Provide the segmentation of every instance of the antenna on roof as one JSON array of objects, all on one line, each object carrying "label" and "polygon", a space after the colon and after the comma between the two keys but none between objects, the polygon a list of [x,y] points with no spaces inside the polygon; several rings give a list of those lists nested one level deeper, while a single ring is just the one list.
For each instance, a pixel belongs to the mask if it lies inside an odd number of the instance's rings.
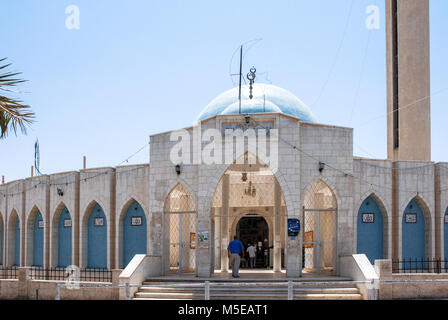
[{"label": "antenna on roof", "polygon": [[265,103],[265,93],[263,96],[263,112],[266,112]]},{"label": "antenna on roof", "polygon": [[[234,81],[233,77],[235,76],[239,76],[239,112],[241,115],[241,92],[242,80],[244,79],[242,76],[242,72],[243,50],[243,46],[247,45],[246,46],[246,50],[245,48],[244,57],[250,49],[255,45],[263,39],[261,38],[257,38],[259,39],[255,39],[248,41],[247,41],[240,45],[234,52],[230,61],[229,66],[229,74],[232,82],[235,87],[238,84]],[[232,71],[232,67],[235,55],[237,54],[238,49],[240,50],[240,54],[239,73],[233,73]]]},{"label": "antenna on roof", "polygon": [[242,61],[243,45],[241,45],[240,52],[240,62],[239,79],[239,114],[241,114],[241,89],[242,71]]},{"label": "antenna on roof", "polygon": [[39,143],[37,138],[36,137],[36,141],[34,146],[35,148],[34,164],[34,168],[35,168],[38,175],[42,175],[42,173],[40,171],[40,156]]}]

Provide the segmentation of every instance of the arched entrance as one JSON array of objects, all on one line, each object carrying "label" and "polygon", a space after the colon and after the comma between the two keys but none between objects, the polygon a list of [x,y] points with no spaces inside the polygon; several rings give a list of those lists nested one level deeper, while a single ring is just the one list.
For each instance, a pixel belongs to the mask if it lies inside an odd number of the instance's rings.
[{"label": "arched entrance", "polygon": [[0,212],[0,265],[3,265],[3,253],[4,235],[3,218],[2,214]]},{"label": "arched entrance", "polygon": [[[249,214],[246,216],[241,218],[238,222],[236,228],[236,235],[243,244],[246,249],[249,245],[253,245],[256,249],[256,253],[255,268],[265,268],[269,267],[270,263],[269,250],[269,227],[267,221],[261,216],[254,214]],[[247,255],[245,258],[246,263],[242,267],[248,267],[247,260]]]},{"label": "arched entrance", "polygon": [[303,211],[303,237],[302,264],[304,273],[334,273],[336,264],[336,239],[337,201],[335,195],[328,185],[319,179],[309,190],[305,196]]},{"label": "arched entrance", "polygon": [[67,267],[72,264],[72,221],[71,216],[67,208],[65,206],[59,215],[58,224],[57,222],[58,230],[58,267]]},{"label": "arched entrance", "polygon": [[147,250],[147,246],[146,244],[147,238],[147,234],[146,217],[143,209],[139,203],[134,200],[129,206],[123,219],[123,261],[122,261],[124,269],[133,258],[137,254],[146,254]]},{"label": "arched entrance", "polygon": [[14,234],[14,254],[13,266],[20,266],[20,256],[21,250],[20,246],[21,242],[20,223],[20,219],[18,218],[17,217],[15,221]]},{"label": "arched entrance", "polygon": [[[259,222],[264,221],[268,226],[267,236],[262,241],[263,253],[262,258],[266,252],[267,260],[266,264],[260,261],[261,266],[265,266],[278,273],[285,267],[283,249],[285,248],[287,211],[284,197],[280,185],[272,171],[255,156],[250,153],[246,154],[229,166],[222,176],[216,187],[211,207],[212,229],[212,250],[213,264],[217,272],[229,272],[229,264],[227,247],[234,235],[241,237],[246,248],[248,240],[253,236],[246,236],[247,232],[252,232],[250,227],[244,229],[244,223],[256,223],[257,219],[253,217],[249,218],[248,214],[255,214]],[[237,231],[240,221],[243,225],[243,233],[239,225],[239,236]],[[267,238],[267,242],[263,241]]]},{"label": "arched entrance", "polygon": [[7,262],[9,266],[21,266],[21,257],[20,253],[21,253],[20,249],[21,245],[21,234],[20,219],[18,215],[16,210],[13,210],[10,215],[8,221],[8,229],[7,227],[8,239],[7,243],[8,249],[8,253],[7,251],[8,258]]},{"label": "arched entrance", "polygon": [[420,269],[424,267],[424,263],[422,261],[426,259],[429,250],[427,250],[427,236],[426,229],[429,224],[427,220],[422,206],[418,202],[416,197],[415,199],[411,200],[405,209],[402,219],[402,258],[405,262],[405,267],[408,269]]},{"label": "arched entrance", "polygon": [[194,273],[196,269],[195,251],[196,247],[196,208],[194,200],[191,194],[184,185],[177,184],[170,192],[165,200],[164,211],[163,234],[164,238],[163,245],[163,269],[165,274],[170,273]]},{"label": "arched entrance", "polygon": [[358,212],[357,223],[357,253],[365,254],[372,264],[378,259],[383,259],[384,255],[384,221],[383,214],[378,203],[372,195],[364,200]]},{"label": "arched entrance", "polygon": [[[444,240],[444,254],[445,262],[448,258],[448,206],[445,211],[445,213],[443,217],[443,222]],[[448,267],[448,261],[446,264],[446,267]]]},{"label": "arched entrance", "polygon": [[44,222],[42,214],[37,206],[33,206],[33,207],[26,221],[25,230],[25,253],[25,259],[24,264],[27,266],[43,267],[44,261]]},{"label": "arched entrance", "polygon": [[44,222],[41,214],[38,210],[34,218],[33,227],[33,254],[32,265],[35,266],[39,267],[43,267],[43,263],[44,231]]},{"label": "arched entrance", "polygon": [[107,220],[104,212],[102,208],[99,204],[95,204],[90,213],[88,217],[87,244],[87,268],[107,269]]}]

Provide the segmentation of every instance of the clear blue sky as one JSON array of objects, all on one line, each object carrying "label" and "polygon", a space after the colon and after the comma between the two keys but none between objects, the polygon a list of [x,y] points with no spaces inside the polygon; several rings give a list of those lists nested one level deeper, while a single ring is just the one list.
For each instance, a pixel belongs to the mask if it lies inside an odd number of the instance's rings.
[{"label": "clear blue sky", "polygon": [[[37,121],[26,135],[10,136],[0,142],[0,175],[5,175],[7,181],[28,177],[34,156],[34,142],[37,137],[40,143],[41,169],[44,173],[78,170],[82,167],[82,156],[86,154],[88,167],[115,166],[142,147],[151,134],[191,126],[202,109],[218,94],[233,87],[229,74],[229,65],[232,54],[241,43],[256,38],[264,39],[246,53],[244,71],[254,64],[259,73],[268,73],[268,79],[258,78],[258,82],[271,82],[292,92],[310,107],[321,123],[354,127],[354,154],[367,157],[386,158],[386,85],[384,0],[300,0],[252,1],[230,0],[223,1],[71,0],[0,0],[0,57],[6,57],[28,82],[19,88],[27,92],[19,96],[36,111]],[[446,38],[448,27],[448,0],[431,0],[431,91],[437,94],[432,97],[432,160],[448,161],[446,122],[448,118],[448,90],[438,92],[448,87],[448,42]],[[365,27],[366,7],[376,3],[381,9],[381,30],[369,30]],[[80,10],[80,30],[68,30],[65,25],[67,5],[76,4]],[[149,153],[147,148],[131,159],[129,164],[148,162]]]}]

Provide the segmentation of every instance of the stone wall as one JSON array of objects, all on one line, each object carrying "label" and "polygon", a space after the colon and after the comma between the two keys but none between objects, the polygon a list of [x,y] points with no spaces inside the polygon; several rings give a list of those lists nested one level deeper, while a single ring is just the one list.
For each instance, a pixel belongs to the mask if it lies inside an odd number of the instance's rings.
[{"label": "stone wall", "polygon": [[438,299],[442,298],[446,299],[448,296],[448,274],[423,273],[417,274],[407,273],[392,273],[392,260],[375,260],[375,270],[379,277],[380,282],[379,286],[378,295],[378,300],[407,299]]},{"label": "stone wall", "polygon": [[383,215],[384,229],[384,244],[383,253],[385,258],[392,258],[392,162],[387,160],[378,160],[355,158],[353,164],[354,168],[353,173],[356,178],[353,181],[353,213],[352,218],[354,229],[353,245],[356,252],[358,211],[365,199],[371,196],[375,199]]},{"label": "stone wall", "polygon": [[101,168],[81,170],[80,172],[67,172],[41,176],[11,182],[0,186],[0,216],[4,225],[4,244],[3,257],[4,265],[9,266],[14,265],[14,218],[16,214],[20,221],[20,261],[15,265],[24,266],[32,266],[33,230],[32,226],[37,211],[41,212],[44,222],[44,267],[56,267],[58,263],[57,254],[57,233],[59,216],[64,207],[68,208],[72,221],[72,264],[84,268],[87,264],[87,222],[90,211],[96,203],[104,209],[107,221],[107,228],[108,268],[112,269],[120,265],[122,254],[122,247],[119,241],[122,237],[120,224],[118,225],[127,206],[135,200],[141,205],[147,217],[149,216],[149,164],[126,166],[114,168]]},{"label": "stone wall", "polygon": [[[300,203],[303,203],[306,195],[315,183],[321,180],[330,188],[337,200],[337,215],[336,219],[337,223],[337,248],[336,257],[346,255],[352,254],[354,250],[353,199],[353,160],[352,129],[332,126],[318,125],[301,123],[300,140],[301,156],[301,165],[300,169],[301,175],[300,187],[301,191]],[[323,162],[324,166],[321,172],[319,170],[319,162]],[[335,263],[336,269],[339,264],[337,260]],[[290,152],[294,152],[290,148]]]},{"label": "stone wall", "polygon": [[[244,117],[237,115],[221,115],[210,118],[182,131],[188,134],[188,144],[191,157],[187,160],[174,163],[170,157],[173,147],[180,142],[170,137],[182,130],[163,133],[151,136],[150,164],[107,168],[84,169],[79,172],[68,172],[30,178],[11,182],[0,186],[0,214],[4,227],[4,238],[3,263],[9,266],[13,264],[14,252],[14,216],[20,219],[21,245],[20,266],[29,266],[32,262],[32,233],[30,227],[37,209],[44,217],[44,267],[53,267],[57,266],[57,223],[61,210],[66,206],[72,218],[73,264],[82,268],[87,265],[87,219],[94,204],[100,204],[107,218],[107,233],[108,269],[122,267],[123,247],[123,217],[130,204],[136,200],[145,211],[147,224],[147,255],[162,256],[166,249],[163,241],[164,227],[163,214],[165,202],[169,193],[180,183],[191,193],[197,215],[197,229],[209,230],[212,240],[214,223],[211,209],[214,194],[220,180],[230,164],[225,162],[208,165],[203,163],[200,151],[211,143],[205,135],[207,129],[217,129],[221,132],[224,125],[246,126]],[[335,257],[356,253],[357,216],[360,205],[369,196],[374,196],[382,210],[387,222],[385,233],[385,258],[401,257],[401,220],[404,209],[411,199],[416,199],[423,209],[427,218],[427,252],[429,257],[438,257],[444,253],[443,215],[448,203],[448,165],[426,162],[404,161],[398,162],[353,158],[353,130],[349,128],[303,123],[292,117],[280,114],[259,114],[251,116],[249,123],[253,125],[268,123],[279,132],[278,151],[278,164],[273,173],[283,194],[287,218],[302,218],[305,197],[314,184],[324,182],[333,193],[337,204]],[[285,255],[288,276],[299,276],[302,269],[302,238],[273,239],[274,245],[280,242]],[[221,247],[211,243],[202,243],[196,250],[197,275],[207,276],[212,272],[215,249]],[[232,160],[241,158],[246,150],[239,150],[231,149]],[[219,145],[224,151],[228,144],[223,138]],[[180,164],[181,172],[177,175],[175,165]],[[319,162],[324,164],[319,171]]]},{"label": "stone wall", "polygon": [[[56,300],[56,284],[65,284],[65,281],[47,280],[31,280],[29,277],[29,268],[18,268],[18,279],[0,279],[0,300]],[[75,288],[71,288],[63,286],[59,287],[59,299],[64,300],[119,300],[119,287],[107,287],[109,286],[117,286],[119,283],[119,275],[123,270],[112,270],[112,282],[79,282],[79,287]]]}]

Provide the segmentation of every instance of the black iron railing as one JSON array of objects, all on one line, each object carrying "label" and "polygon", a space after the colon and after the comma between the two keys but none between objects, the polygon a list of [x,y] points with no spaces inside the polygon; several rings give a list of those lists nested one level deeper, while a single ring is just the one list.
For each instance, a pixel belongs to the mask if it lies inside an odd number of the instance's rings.
[{"label": "black iron railing", "polygon": [[81,269],[80,272],[80,281],[87,281],[106,282],[112,282],[112,271],[108,269]]},{"label": "black iron railing", "polygon": [[422,258],[418,259],[408,258],[410,259],[396,260],[392,260],[392,272],[395,273],[448,273],[448,259]]},{"label": "black iron railing", "polygon": [[30,274],[30,278],[34,280],[67,280],[80,281],[103,282],[112,282],[112,271],[107,269],[79,269],[78,272],[72,269],[63,268],[59,267],[53,268],[31,267]]},{"label": "black iron railing", "polygon": [[18,271],[17,267],[13,266],[9,267],[4,266],[0,266],[0,279],[18,279]]},{"label": "black iron railing", "polygon": [[47,268],[35,267],[31,267],[30,270],[29,275],[32,280],[67,280],[67,279],[70,275],[70,273],[66,271],[66,268]]}]

